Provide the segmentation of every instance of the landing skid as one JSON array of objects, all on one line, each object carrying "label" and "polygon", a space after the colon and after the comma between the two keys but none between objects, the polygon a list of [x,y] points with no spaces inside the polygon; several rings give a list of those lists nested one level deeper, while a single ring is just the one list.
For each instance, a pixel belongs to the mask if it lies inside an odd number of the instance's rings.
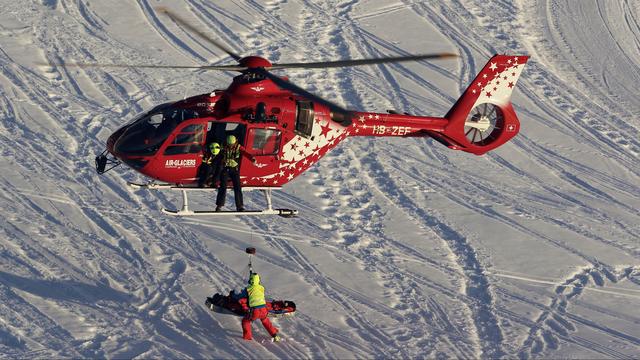
[{"label": "landing skid", "polygon": [[185,190],[201,190],[205,191],[210,190],[217,190],[217,188],[207,187],[203,187],[201,188],[196,186],[192,186],[186,185],[187,186],[173,184],[169,183],[156,183],[152,182],[144,184],[138,183],[128,182],[128,186],[129,186],[135,189],[167,189],[178,190],[176,189]]},{"label": "landing skid", "polygon": [[216,188],[206,187],[202,188],[193,186],[179,186],[174,184],[154,183],[143,184],[135,183],[128,183],[129,186],[138,189],[163,189],[178,190],[182,191],[183,204],[180,210],[170,210],[163,207],[162,212],[169,215],[178,216],[247,216],[270,215],[277,215],[288,218],[294,217],[298,214],[298,210],[286,209],[274,209],[272,206],[271,191],[282,189],[279,187],[244,187],[243,191],[259,190],[263,192],[267,204],[267,208],[263,210],[231,211],[193,210],[189,209],[189,205],[187,191],[208,191],[217,190]]},{"label": "landing skid", "polygon": [[237,211],[219,211],[187,210],[182,209],[180,210],[169,210],[163,208],[162,212],[169,215],[180,216],[245,216],[268,215],[278,215],[284,217],[295,217],[297,214],[297,210],[283,209],[279,209],[251,210],[246,210],[241,212]]}]

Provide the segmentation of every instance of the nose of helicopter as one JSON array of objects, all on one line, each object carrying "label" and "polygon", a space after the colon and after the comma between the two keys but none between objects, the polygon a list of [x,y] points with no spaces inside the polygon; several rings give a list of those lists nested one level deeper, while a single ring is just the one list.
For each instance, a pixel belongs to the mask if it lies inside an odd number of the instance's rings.
[{"label": "nose of helicopter", "polygon": [[107,141],[107,151],[119,160],[127,164],[137,170],[141,170],[150,160],[146,157],[138,156],[141,154],[130,153],[131,140],[126,137],[127,130],[129,126],[124,126],[119,129],[110,136]]},{"label": "nose of helicopter", "polygon": [[107,140],[106,145],[107,149],[110,153],[115,155],[115,145],[118,140],[122,135],[124,132],[127,126],[123,126],[113,133],[111,134]]}]

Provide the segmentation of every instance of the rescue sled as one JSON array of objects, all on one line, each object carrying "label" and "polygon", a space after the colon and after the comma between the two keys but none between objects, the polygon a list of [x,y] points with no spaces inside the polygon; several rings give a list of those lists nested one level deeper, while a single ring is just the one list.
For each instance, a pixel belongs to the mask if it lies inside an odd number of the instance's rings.
[{"label": "rescue sled", "polygon": [[[246,303],[247,299],[245,297],[238,300],[234,298],[234,293],[232,290],[228,295],[224,295],[217,293],[212,296],[206,298],[205,305],[212,311],[217,313],[230,314],[238,316],[244,316],[248,310]],[[266,304],[269,317],[274,317],[293,316],[296,310],[296,306],[293,301],[283,300],[267,300]]]}]

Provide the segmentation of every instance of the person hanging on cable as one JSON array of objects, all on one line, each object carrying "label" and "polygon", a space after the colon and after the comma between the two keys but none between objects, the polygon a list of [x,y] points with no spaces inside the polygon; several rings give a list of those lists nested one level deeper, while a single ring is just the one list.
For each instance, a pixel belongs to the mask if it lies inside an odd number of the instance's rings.
[{"label": "person hanging on cable", "polygon": [[227,187],[227,179],[230,178],[233,184],[235,202],[237,211],[244,211],[243,199],[240,178],[239,166],[242,155],[249,157],[252,162],[255,162],[255,158],[245,150],[243,146],[239,144],[235,136],[233,135],[229,135],[222,152],[223,156],[223,166],[220,177],[220,182],[216,202],[216,207],[215,211],[221,211],[221,210],[225,203]]},{"label": "person hanging on cable", "polygon": [[248,340],[253,340],[251,326],[253,320],[260,320],[264,327],[272,337],[275,342],[280,341],[277,328],[272,324],[268,318],[268,310],[266,306],[265,294],[265,290],[260,281],[260,276],[256,273],[251,273],[249,279],[249,285],[241,292],[240,297],[242,298],[246,298],[247,314],[242,318],[243,339]]}]

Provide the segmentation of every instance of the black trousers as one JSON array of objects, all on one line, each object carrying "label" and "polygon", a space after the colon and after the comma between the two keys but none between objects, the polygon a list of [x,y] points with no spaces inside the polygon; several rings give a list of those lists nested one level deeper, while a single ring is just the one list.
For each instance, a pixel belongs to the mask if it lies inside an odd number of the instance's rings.
[{"label": "black trousers", "polygon": [[222,168],[216,164],[202,164],[198,171],[198,186],[203,187],[207,185],[207,181],[210,176],[211,178],[211,187],[215,187],[216,183],[219,179]]},{"label": "black trousers", "polygon": [[229,177],[233,184],[234,193],[234,197],[237,211],[243,207],[243,199],[240,180],[239,169],[230,167],[224,167],[220,175],[220,185],[218,191],[216,202],[216,206],[224,206],[225,202],[227,187],[227,181]]}]

